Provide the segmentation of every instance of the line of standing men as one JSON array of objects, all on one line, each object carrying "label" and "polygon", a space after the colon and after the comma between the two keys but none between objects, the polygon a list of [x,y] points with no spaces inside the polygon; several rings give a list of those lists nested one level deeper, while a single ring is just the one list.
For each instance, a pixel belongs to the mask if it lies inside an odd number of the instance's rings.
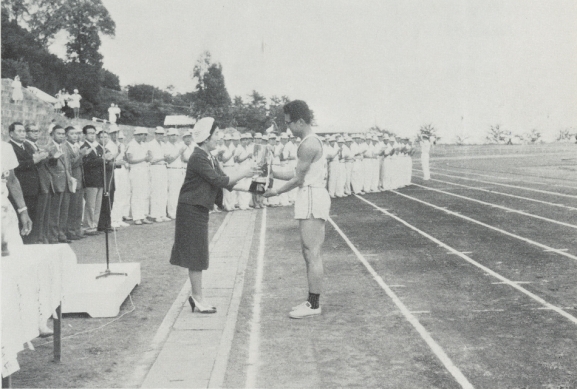
[{"label": "line of standing men", "polygon": [[325,154],[328,165],[328,175],[327,188],[331,198],[348,196],[352,194],[362,195],[366,193],[378,192],[400,188],[410,184],[412,173],[412,157],[415,150],[408,138],[402,138],[383,132],[375,133],[347,135],[342,136],[327,136],[323,139]]}]

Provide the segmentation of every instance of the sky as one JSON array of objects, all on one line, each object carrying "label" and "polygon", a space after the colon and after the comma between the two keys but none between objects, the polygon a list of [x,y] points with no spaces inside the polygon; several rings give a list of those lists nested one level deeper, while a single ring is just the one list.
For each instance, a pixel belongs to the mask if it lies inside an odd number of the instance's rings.
[{"label": "sky", "polygon": [[562,128],[577,126],[577,1],[491,0],[304,1],[140,0],[102,0],[116,23],[116,37],[104,37],[101,49],[105,67],[119,76],[122,85],[145,83],[163,88],[173,84],[179,92],[193,91],[196,85],[190,74],[201,53],[208,50],[214,61],[222,64],[226,85],[230,95],[245,98],[254,90],[268,97],[275,95],[305,100],[314,111],[317,125],[324,128],[363,130],[374,125],[408,136],[416,134],[421,125],[432,124],[446,140],[452,141],[459,135],[475,140],[482,139],[492,124],[521,135],[535,128],[552,138]]}]

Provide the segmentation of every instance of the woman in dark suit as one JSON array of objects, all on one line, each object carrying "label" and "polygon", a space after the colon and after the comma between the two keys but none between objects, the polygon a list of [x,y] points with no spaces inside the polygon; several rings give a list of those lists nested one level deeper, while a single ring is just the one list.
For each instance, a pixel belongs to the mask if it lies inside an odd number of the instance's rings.
[{"label": "woman in dark suit", "polygon": [[208,231],[209,211],[213,209],[215,203],[222,203],[222,188],[232,189],[235,183],[246,177],[252,177],[256,172],[256,166],[244,166],[228,176],[223,173],[215,158],[211,156],[211,151],[217,148],[218,136],[213,135],[218,127],[213,118],[205,117],[196,123],[192,132],[194,141],[198,144],[188,161],[185,179],[180,192],[176,214],[175,231],[175,242],[173,246],[170,260],[170,264],[188,268],[192,292],[192,296],[188,298],[194,313],[195,308],[202,313],[215,313],[217,309],[204,300],[202,293],[202,271],[208,269],[209,259],[209,248]]}]

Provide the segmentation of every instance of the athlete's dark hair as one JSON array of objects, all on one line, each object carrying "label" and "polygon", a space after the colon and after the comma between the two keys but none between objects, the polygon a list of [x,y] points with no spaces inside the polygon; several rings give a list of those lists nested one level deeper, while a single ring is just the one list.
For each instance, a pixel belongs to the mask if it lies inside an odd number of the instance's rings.
[{"label": "athlete's dark hair", "polygon": [[304,120],[306,124],[311,124],[311,112],[308,106],[305,101],[299,100],[294,100],[284,105],[283,109],[284,113],[290,116],[291,122],[297,122],[300,118]]},{"label": "athlete's dark hair", "polygon": [[89,124],[89,125],[84,126],[82,130],[84,135],[86,135],[88,129],[92,129],[91,128],[95,130],[96,132],[96,127],[93,125]]},{"label": "athlete's dark hair", "polygon": [[65,129],[65,133],[67,133],[72,130],[75,130],[75,127],[73,126],[67,126]]}]

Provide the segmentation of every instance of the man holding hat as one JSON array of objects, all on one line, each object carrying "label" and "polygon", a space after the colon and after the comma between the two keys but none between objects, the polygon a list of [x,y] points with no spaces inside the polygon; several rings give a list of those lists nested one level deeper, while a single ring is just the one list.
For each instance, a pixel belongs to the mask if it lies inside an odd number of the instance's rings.
[{"label": "man holding hat", "polygon": [[129,175],[131,187],[131,210],[133,219],[135,225],[150,224],[152,223],[145,218],[149,210],[149,198],[150,188],[149,163],[152,158],[147,145],[146,138],[148,134],[148,129],[141,127],[137,127],[134,132],[134,137],[129,143],[126,150],[126,161],[130,164]]},{"label": "man holding hat", "polygon": [[154,137],[156,138],[149,142],[148,147],[151,153],[150,170],[150,178],[151,182],[150,195],[150,218],[156,222],[162,222],[170,220],[166,217],[168,196],[168,178],[164,147],[165,129],[159,126],[155,128]]}]

